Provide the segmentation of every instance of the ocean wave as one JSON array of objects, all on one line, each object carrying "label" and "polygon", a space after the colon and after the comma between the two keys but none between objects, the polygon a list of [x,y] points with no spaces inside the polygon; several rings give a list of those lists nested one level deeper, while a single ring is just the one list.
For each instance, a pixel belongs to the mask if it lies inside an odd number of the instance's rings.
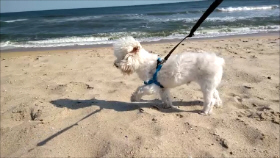
[{"label": "ocean wave", "polygon": [[[195,22],[200,18],[172,18],[168,19],[169,18],[165,19],[150,19],[150,21],[155,22],[173,22],[182,21],[186,23],[190,23]],[[210,17],[212,18],[208,18],[204,21],[209,21],[213,22],[217,21],[217,22],[221,21],[228,22],[232,22],[238,20],[242,20],[248,18],[252,18],[250,17],[222,17],[224,18],[218,17]]]},{"label": "ocean wave", "polygon": [[[206,19],[205,18],[205,22],[233,22],[241,20],[255,20],[259,18],[268,18],[280,17],[277,15],[271,14],[267,14],[253,15],[249,14],[251,15],[238,16],[240,17],[233,16],[217,17],[210,17]],[[199,18],[200,17],[196,17],[194,18],[148,18],[147,20],[150,22],[161,22],[165,23],[172,22],[176,22],[181,21],[185,23],[196,23]]]},{"label": "ocean wave", "polygon": [[57,38],[44,40],[34,41],[29,41],[26,43],[37,45],[45,45],[52,44],[67,43],[71,44],[72,43],[85,43],[90,42],[103,41],[107,41],[108,39],[108,37],[79,37],[73,36],[75,37],[71,37]]},{"label": "ocean wave", "polygon": [[[182,11],[158,12],[131,14],[121,14],[99,15],[84,16],[66,17],[58,17],[54,16],[54,18],[44,18],[42,22],[53,23],[75,22],[83,21],[87,21],[96,20],[104,22],[119,20],[143,20],[151,22],[166,22],[175,21],[194,22],[196,21],[200,18],[195,16],[199,16],[205,11],[201,10],[190,10],[188,11]],[[210,17],[205,20],[212,21],[236,21],[236,20],[249,18],[256,17],[268,17],[276,15],[279,16],[279,12],[264,12],[266,13],[262,13],[250,14],[251,15],[246,14],[243,16],[235,17],[237,16],[229,17]],[[230,7],[228,8],[221,8],[217,10],[230,12],[241,10],[240,11],[247,9],[257,9],[258,7],[239,7],[235,8]],[[267,8],[265,7],[260,7],[258,8]],[[187,14],[194,14],[189,16]],[[272,6],[268,6],[272,8],[274,7]],[[276,7],[280,7],[278,6],[273,6]]]},{"label": "ocean wave", "polygon": [[44,15],[40,17],[47,18],[60,18],[70,16],[68,15]]},{"label": "ocean wave", "polygon": [[4,41],[6,42],[1,42],[0,46],[1,44],[1,47],[6,47],[12,44],[11,43],[10,41]]},{"label": "ocean wave", "polygon": [[218,8],[217,11],[226,12],[242,11],[246,11],[257,10],[269,10],[279,8],[279,5],[271,5],[267,6],[252,6],[238,7],[234,7],[222,8]]},{"label": "ocean wave", "polygon": [[[95,35],[79,37],[77,36],[58,38],[54,38],[50,39],[34,41],[19,42],[13,41],[1,41],[1,49],[9,49],[17,47],[28,48],[52,47],[72,46],[78,45],[80,46],[89,45],[112,44],[115,40],[121,37],[126,36],[132,36],[136,38],[141,42],[158,41],[164,39],[168,40],[171,39],[180,39],[187,35],[189,30],[176,30],[172,32],[161,31],[163,32],[126,32],[104,33],[100,33]],[[196,32],[194,38],[201,38],[214,37],[234,35],[248,34],[275,31],[280,31],[280,26],[276,25],[271,25],[267,26],[247,27],[237,28],[226,27],[220,28],[204,28]]]},{"label": "ocean wave", "polygon": [[95,19],[102,18],[102,16],[83,16],[79,17],[74,17],[64,18],[60,18],[46,19],[42,21],[50,23],[56,22],[61,23],[66,22],[81,21],[93,20]]},{"label": "ocean wave", "polygon": [[172,15],[177,14],[181,14],[179,13],[183,14],[187,12],[154,12],[152,13],[148,13],[145,15],[159,16]]},{"label": "ocean wave", "polygon": [[106,20],[107,18],[112,19],[136,19],[140,18],[144,16],[143,14],[114,14],[110,15],[103,15],[85,16],[65,17],[59,17],[49,18],[43,19],[44,22],[51,23],[55,22],[59,23],[68,22],[73,22],[84,21],[95,20],[99,19]]},{"label": "ocean wave", "polygon": [[2,22],[10,23],[22,21],[25,21],[29,19],[16,19],[14,20],[10,20],[4,21]]},{"label": "ocean wave", "polygon": [[145,15],[160,16],[172,15],[185,14],[192,14],[205,12],[202,10],[192,10],[190,11],[185,11],[171,12],[156,12],[148,13]]}]

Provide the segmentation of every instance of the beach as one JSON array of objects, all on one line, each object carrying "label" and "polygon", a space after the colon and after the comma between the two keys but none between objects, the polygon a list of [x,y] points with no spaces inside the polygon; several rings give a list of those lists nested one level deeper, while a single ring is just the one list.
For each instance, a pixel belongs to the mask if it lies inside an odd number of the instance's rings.
[{"label": "beach", "polygon": [[[79,49],[66,48],[62,49],[39,49],[35,51],[1,52],[1,157],[275,157],[279,157],[279,38],[279,33],[250,36],[221,37],[212,39],[186,40],[177,48],[174,54],[185,51],[192,52],[214,52],[225,59],[224,76],[218,89],[223,103],[223,108],[215,108],[211,116],[205,116],[198,114],[202,107],[203,98],[199,86],[195,83],[178,87],[171,90],[174,105],[178,109],[163,109],[159,96],[145,96],[141,103],[130,103],[130,97],[137,87],[143,84],[136,74],[125,76],[112,65],[115,59],[112,46],[79,48]],[[176,45],[178,41],[166,41],[162,42],[147,42],[142,45],[147,51],[158,54],[163,57]]]}]

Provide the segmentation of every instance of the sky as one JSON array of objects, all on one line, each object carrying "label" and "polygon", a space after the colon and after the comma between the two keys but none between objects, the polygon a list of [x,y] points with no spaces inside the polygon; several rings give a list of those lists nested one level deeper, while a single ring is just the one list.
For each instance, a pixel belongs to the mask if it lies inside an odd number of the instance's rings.
[{"label": "sky", "polygon": [[93,8],[102,7],[119,6],[138,5],[153,4],[168,3],[172,3],[186,1],[191,1],[189,0],[140,0],[142,1],[136,0],[0,0],[0,13],[13,12],[31,11],[44,10],[62,9],[83,8]]}]

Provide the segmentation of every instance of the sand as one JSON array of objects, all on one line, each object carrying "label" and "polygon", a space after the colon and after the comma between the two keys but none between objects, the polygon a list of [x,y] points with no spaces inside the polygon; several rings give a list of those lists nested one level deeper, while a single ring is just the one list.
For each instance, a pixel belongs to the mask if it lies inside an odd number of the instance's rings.
[{"label": "sand", "polygon": [[[216,109],[210,117],[197,114],[202,108],[202,94],[198,85],[193,83],[172,89],[174,104],[178,109],[162,109],[160,100],[158,96],[145,96],[142,103],[130,103],[130,96],[137,87],[143,84],[136,74],[129,76],[123,76],[113,65],[113,51],[111,47],[44,51],[1,53],[1,157],[279,157],[279,35],[250,36],[241,36],[229,38],[210,39],[185,41],[175,52],[190,51],[208,51],[215,52],[226,60],[226,64],[223,79],[219,89],[224,108]],[[145,49],[163,56],[174,46],[176,42],[142,44]]]}]

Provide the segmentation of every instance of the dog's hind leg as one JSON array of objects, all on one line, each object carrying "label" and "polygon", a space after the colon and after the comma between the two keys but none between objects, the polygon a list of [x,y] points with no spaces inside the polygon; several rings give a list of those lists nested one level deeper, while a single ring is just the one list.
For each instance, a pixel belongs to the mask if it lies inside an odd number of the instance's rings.
[{"label": "dog's hind leg", "polygon": [[215,89],[213,94],[213,98],[214,97],[216,101],[214,105],[217,107],[222,107],[222,101],[219,96],[219,91],[218,93],[217,89]]},{"label": "dog's hind leg", "polygon": [[213,97],[215,89],[213,88],[208,89],[208,88],[205,87],[203,88],[202,89],[204,101],[204,105],[203,103],[204,108],[203,109],[203,113],[207,115],[212,113],[213,107],[215,103],[215,98]]},{"label": "dog's hind leg", "polygon": [[150,95],[155,93],[157,92],[159,88],[152,84],[150,85],[145,85],[138,87],[134,93],[132,94],[131,99],[132,102],[139,101],[141,101],[139,100],[143,97],[142,96],[146,95]]},{"label": "dog's hind leg", "polygon": [[172,101],[170,96],[170,92],[169,89],[165,88],[161,88],[160,90],[160,94],[161,98],[164,103],[163,109],[164,108],[171,108],[172,106]]}]

